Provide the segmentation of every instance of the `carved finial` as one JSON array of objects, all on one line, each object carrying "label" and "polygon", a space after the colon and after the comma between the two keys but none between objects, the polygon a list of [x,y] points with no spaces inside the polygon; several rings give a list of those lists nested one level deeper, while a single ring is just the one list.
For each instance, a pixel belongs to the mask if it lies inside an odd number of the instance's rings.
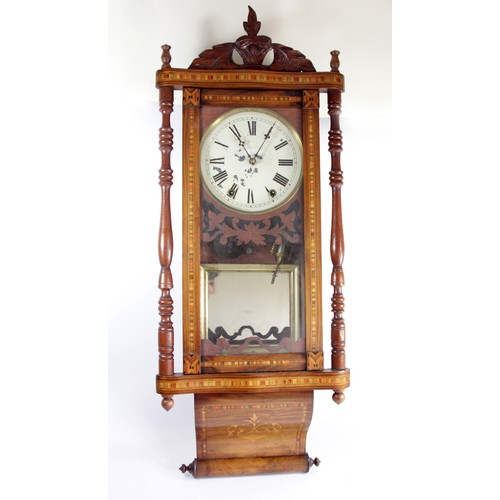
[{"label": "carved finial", "polygon": [[332,398],[335,403],[339,405],[345,400],[345,396],[343,392],[334,392]]},{"label": "carved finial", "polygon": [[331,52],[331,60],[330,64],[332,73],[333,72],[339,72],[339,67],[340,63],[339,58],[339,52],[338,50],[334,50],[332,51]]},{"label": "carved finial", "polygon": [[196,467],[196,460],[197,462],[196,458],[192,463],[188,465],[182,464],[179,470],[183,473],[189,472],[190,474],[194,475]]},{"label": "carved finial", "polygon": [[246,32],[250,36],[256,36],[259,31],[262,23],[258,21],[256,13],[252,7],[248,6],[249,12],[247,21],[242,24]]},{"label": "carved finial", "polygon": [[166,44],[162,46],[162,54],[161,58],[162,62],[162,69],[166,69],[170,68],[171,57],[170,52],[171,46],[170,46]]},{"label": "carved finial", "polygon": [[309,460],[309,467],[315,466],[319,466],[321,462],[320,461],[317,457],[313,459],[309,457],[308,462]]},{"label": "carved finial", "polygon": [[170,411],[173,407],[174,405],[174,401],[172,397],[170,396],[164,396],[162,400],[162,406],[166,411]]},{"label": "carved finial", "polygon": [[[190,65],[189,69],[219,70],[232,69],[249,69],[275,71],[315,71],[314,65],[301,52],[285,45],[273,43],[270,37],[261,35],[257,36],[260,30],[261,25],[254,10],[248,5],[249,10],[248,19],[242,24],[247,34],[238,38],[234,43],[226,43],[215,45],[210,49],[204,51]],[[265,56],[272,50],[274,54],[273,63],[264,65]],[[233,56],[235,49],[241,57],[242,64],[235,61]]]}]

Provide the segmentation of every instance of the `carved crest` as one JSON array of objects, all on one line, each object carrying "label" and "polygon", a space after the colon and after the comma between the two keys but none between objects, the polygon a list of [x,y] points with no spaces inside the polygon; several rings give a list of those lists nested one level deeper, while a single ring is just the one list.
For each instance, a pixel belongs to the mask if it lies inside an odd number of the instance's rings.
[{"label": "carved crest", "polygon": [[[300,52],[282,44],[274,43],[268,36],[258,35],[261,25],[254,10],[249,6],[248,20],[242,24],[248,35],[241,36],[234,42],[220,44],[204,51],[192,63],[189,69],[249,69],[278,71],[309,72],[315,71],[313,64]],[[264,59],[272,49],[274,58],[270,64],[264,66]],[[242,60],[242,65],[234,61],[234,52],[238,53]]]}]

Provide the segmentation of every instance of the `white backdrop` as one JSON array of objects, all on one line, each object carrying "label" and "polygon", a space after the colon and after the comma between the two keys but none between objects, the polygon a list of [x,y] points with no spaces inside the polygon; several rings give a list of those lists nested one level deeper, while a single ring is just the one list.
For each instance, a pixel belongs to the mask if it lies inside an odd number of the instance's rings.
[{"label": "white backdrop", "polygon": [[[335,406],[328,391],[316,391],[314,414],[308,437],[308,452],[323,462],[306,475],[194,480],[176,469],[195,458],[192,396],[175,397],[175,407],[167,415],[154,391],[157,366],[157,237],[160,194],[158,185],[160,117],[154,80],[163,42],[172,45],[172,65],[185,68],[203,48],[240,37],[247,12],[247,1],[110,0],[108,17],[102,1],[73,2],[49,0],[5,4],[0,33],[3,72],[0,99],[0,206],[2,237],[0,266],[1,314],[0,382],[4,407],[0,429],[1,497],[11,499],[39,497],[82,499],[104,498],[108,481],[110,500],[297,498],[314,495],[346,499],[499,499],[499,438],[498,381],[500,249],[499,240],[498,154],[499,78],[496,68],[498,40],[497,19],[486,0],[471,3],[451,1],[394,2],[391,27],[391,2],[367,0],[252,0],[264,33],[305,53],[319,70],[329,70],[330,49],[341,50],[341,71],[347,76],[342,118],[344,187],[347,361],[353,375],[344,404]],[[175,328],[180,334],[180,239],[177,235],[174,254]],[[175,172],[174,207],[180,202],[180,143],[176,143],[172,159]],[[329,191],[323,193],[326,268],[328,264]],[[323,165],[326,181],[329,160],[323,115]],[[176,141],[181,138],[178,105],[172,115]],[[325,279],[325,324],[329,323],[328,285]],[[176,367],[180,371],[181,343],[177,338]]]},{"label": "white backdrop", "polygon": [[[240,499],[281,497],[293,500],[322,493],[340,499],[388,498],[495,498],[493,476],[498,464],[487,454],[498,433],[495,428],[496,409],[483,380],[493,375],[494,364],[481,342],[488,336],[499,336],[498,321],[492,315],[496,297],[480,286],[492,279],[499,266],[485,263],[496,254],[488,217],[494,210],[495,192],[487,185],[485,164],[462,162],[463,155],[471,155],[467,126],[448,135],[434,119],[436,103],[421,96],[422,85],[434,85],[445,97],[448,93],[425,68],[426,52],[417,48],[411,53],[414,63],[404,66],[408,53],[399,56],[403,63],[395,118],[391,111],[391,2],[367,0],[342,1],[255,0],[251,3],[262,23],[261,33],[302,51],[321,70],[329,70],[330,50],[340,49],[341,70],[346,76],[342,121],[344,136],[344,199],[347,353],[347,363],[352,371],[352,387],[346,391],[346,401],[337,408],[328,392],[316,391],[314,415],[308,438],[308,453],[323,460],[321,466],[305,475],[218,479],[196,481],[176,469],[195,458],[195,446],[192,396],[175,397],[175,408],[166,415],[153,391],[156,368],[157,291],[155,285],[159,268],[156,251],[159,202],[157,132],[160,122],[153,74],[160,65],[160,45],[171,44],[172,67],[186,67],[199,52],[215,44],[234,40],[243,33],[241,24],[247,17],[247,1],[136,2],[114,0],[110,2],[110,65],[114,104],[112,116],[115,149],[113,157],[115,188],[111,210],[111,296],[109,372],[110,498]],[[176,352],[176,369],[181,372],[180,266],[181,240],[177,225],[174,256]],[[325,265],[328,269],[329,192],[326,173],[329,168],[326,132],[328,120],[322,120]],[[180,207],[180,144],[176,141],[172,158],[174,171],[173,208]],[[181,139],[179,95],[173,117],[174,141]],[[326,278],[324,294],[325,325],[329,325],[329,286]],[[448,101],[437,106],[470,107],[468,100]],[[478,204],[483,218],[472,215]]]},{"label": "white backdrop", "polygon": [[[120,179],[115,201],[116,240],[121,240],[120,253],[113,253],[114,277],[120,296],[113,300],[110,327],[110,498],[162,498],[170,491],[176,491],[172,498],[270,498],[275,494],[297,499],[337,483],[339,496],[365,490],[367,479],[381,488],[385,481],[370,464],[379,459],[387,415],[373,391],[377,379],[387,378],[390,372],[387,366],[378,366],[373,356],[380,356],[380,341],[372,332],[377,305],[369,299],[378,293],[375,283],[380,272],[372,264],[373,252],[382,253],[378,240],[378,209],[365,210],[380,204],[374,189],[390,148],[391,62],[390,2],[381,2],[375,10],[368,1],[344,2],[318,1],[314,2],[254,0],[252,4],[262,24],[260,33],[303,52],[319,70],[329,71],[330,50],[341,50],[341,70],[347,77],[342,123],[345,139],[343,163],[345,172],[344,205],[347,248],[345,297],[348,338],[347,360],[353,371],[353,388],[340,408],[331,401],[332,392],[316,393],[314,415],[308,438],[308,454],[321,459],[323,464],[308,475],[219,479],[199,482],[184,476],[176,469],[183,463],[190,463],[195,456],[193,396],[175,397],[175,408],[167,414],[160,408],[160,398],[153,395],[156,366],[157,291],[155,285],[159,269],[156,253],[159,195],[156,177],[160,159],[156,143],[160,118],[153,72],[159,67],[162,43],[171,44],[172,67],[187,67],[197,54],[217,43],[233,41],[244,33],[242,25],[248,14],[247,1],[188,2],[110,2],[111,85],[119,97],[115,110],[117,127],[116,178]],[[329,223],[331,196],[328,184],[329,156],[326,135],[329,123],[323,101],[324,248],[326,274],[329,275]],[[180,306],[181,277],[180,272],[181,236],[177,225],[173,258],[175,287],[176,371],[181,371],[182,352]],[[171,159],[174,170],[173,207],[180,207],[180,175],[181,157],[179,116],[181,111],[178,94],[174,114],[174,151]],[[329,280],[325,279],[324,306],[326,326],[331,322]],[[362,481],[355,479],[361,462],[370,476]],[[328,329],[325,333],[325,352],[329,353]],[[374,150],[386,151],[375,159]]]}]

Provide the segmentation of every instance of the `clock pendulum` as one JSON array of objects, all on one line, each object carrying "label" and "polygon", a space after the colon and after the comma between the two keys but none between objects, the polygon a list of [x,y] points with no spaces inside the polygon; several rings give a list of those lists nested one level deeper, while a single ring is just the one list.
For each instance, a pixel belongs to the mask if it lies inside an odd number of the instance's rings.
[{"label": "clock pendulum", "polygon": [[[157,73],[162,121],[160,132],[162,202],[159,240],[160,276],[159,373],[157,377],[157,392],[162,395],[162,406],[168,411],[174,406],[173,395],[194,393],[195,425],[197,456],[193,462],[180,468],[196,477],[208,477],[307,471],[320,460],[310,458],[306,451],[306,437],[312,416],[314,390],[331,389],[335,403],[342,403],[351,375],[345,364],[345,338],[343,284],[343,230],[341,208],[342,171],[340,165],[342,142],[339,119],[344,79],[339,70],[338,51],[331,52],[331,72],[318,72],[302,53],[258,34],[261,25],[251,7],[247,21],[243,23],[246,33],[234,42],[217,45],[201,53],[186,70],[171,68],[170,46],[163,45],[162,67]],[[321,285],[322,281],[319,131],[319,92],[327,92],[330,119],[329,150],[331,154],[332,224],[330,241],[332,266],[331,369],[324,368]],[[182,286],[183,373],[174,373],[173,281],[171,272],[173,245],[171,217],[183,217]],[[174,90],[183,91],[182,214],[170,205],[170,193],[174,172],[170,160],[174,134],[170,124]],[[268,65],[263,62],[269,52],[275,57]],[[234,62],[233,53],[238,52],[243,62]]]}]

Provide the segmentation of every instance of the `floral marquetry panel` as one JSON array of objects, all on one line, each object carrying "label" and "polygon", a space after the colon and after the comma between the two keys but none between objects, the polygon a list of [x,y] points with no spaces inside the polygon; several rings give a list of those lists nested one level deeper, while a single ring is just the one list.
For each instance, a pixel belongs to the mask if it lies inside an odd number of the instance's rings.
[{"label": "floral marquetry panel", "polygon": [[238,394],[213,396],[195,395],[195,413],[197,440],[197,455],[199,459],[238,458],[245,457],[252,453],[262,457],[267,457],[305,454],[306,437],[312,415],[313,401],[313,391],[307,391],[292,394]]}]

